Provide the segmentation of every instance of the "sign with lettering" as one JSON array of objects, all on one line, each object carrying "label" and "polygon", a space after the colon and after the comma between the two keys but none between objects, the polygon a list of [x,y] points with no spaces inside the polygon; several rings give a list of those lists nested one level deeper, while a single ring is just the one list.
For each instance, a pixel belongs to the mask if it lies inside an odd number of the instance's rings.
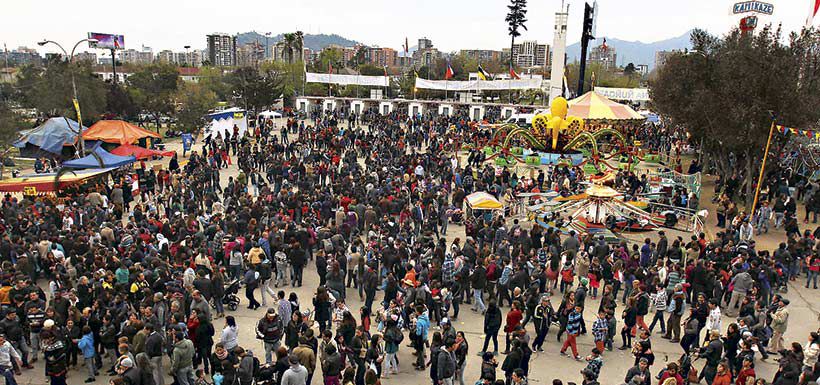
[{"label": "sign with lettering", "polygon": [[617,100],[623,100],[635,102],[646,101],[650,100],[648,88],[617,88],[599,87],[595,87],[595,92],[610,99]]},{"label": "sign with lettering", "polygon": [[752,13],[757,13],[769,15],[773,15],[773,6],[772,4],[759,1],[745,1],[743,2],[735,3],[733,7],[733,14]]},{"label": "sign with lettering", "polygon": [[29,196],[33,196],[37,194],[37,192],[36,187],[32,186],[26,186],[28,187],[24,187],[23,192],[24,195]]}]

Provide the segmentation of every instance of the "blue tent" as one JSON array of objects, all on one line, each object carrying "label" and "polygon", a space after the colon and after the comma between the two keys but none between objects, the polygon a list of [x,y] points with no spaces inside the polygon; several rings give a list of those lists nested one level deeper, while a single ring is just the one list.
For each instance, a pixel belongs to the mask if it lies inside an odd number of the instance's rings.
[{"label": "blue tent", "polygon": [[118,167],[136,162],[136,159],[133,155],[127,156],[120,156],[109,153],[101,147],[97,146],[92,151],[93,153],[81,158],[68,161],[62,163],[63,167],[80,169],[103,168],[109,168]]},{"label": "blue tent", "polygon": [[[58,155],[62,153],[63,145],[72,145],[76,142],[78,134],[80,130],[80,126],[76,121],[62,117],[55,117],[49,119],[42,124],[35,128],[21,132],[21,137],[12,145],[23,150],[28,146],[32,146],[36,149]],[[86,126],[81,128],[85,130]]]}]

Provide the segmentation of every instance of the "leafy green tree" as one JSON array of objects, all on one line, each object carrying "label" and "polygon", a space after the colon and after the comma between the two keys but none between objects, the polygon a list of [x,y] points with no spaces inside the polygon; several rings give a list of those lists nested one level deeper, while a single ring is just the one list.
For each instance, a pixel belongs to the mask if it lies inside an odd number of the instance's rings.
[{"label": "leafy green tree", "polygon": [[[747,206],[751,205],[754,187],[772,122],[800,128],[815,127],[820,118],[820,75],[820,33],[813,29],[791,34],[787,39],[782,38],[780,31],[765,27],[756,34],[748,34],[735,30],[722,37],[717,37],[700,30],[694,31],[691,37],[694,52],[675,54],[658,70],[650,88],[653,109],[671,119],[673,124],[687,127],[692,143],[702,146],[705,162],[713,163],[725,177],[737,172],[743,179]],[[770,156],[779,153],[785,141],[785,136],[775,135]],[[730,166],[730,157],[734,157],[741,170]],[[766,167],[772,166],[777,162],[769,162]]]},{"label": "leafy green tree", "polygon": [[635,73],[636,69],[633,63],[632,64],[631,62],[627,64],[624,69],[624,74],[627,75],[631,75]]},{"label": "leafy green tree", "polygon": [[158,132],[161,124],[160,119],[162,115],[173,116],[175,109],[175,98],[181,82],[177,68],[172,65],[164,63],[158,63],[142,67],[128,77],[127,82],[128,90],[136,104],[142,111],[151,114],[156,122]]},{"label": "leafy green tree", "polygon": [[119,83],[115,84],[109,84],[108,91],[106,97],[106,112],[125,119],[133,119],[139,114],[139,109],[132,97]]},{"label": "leafy green tree", "polygon": [[263,71],[250,67],[241,67],[236,70],[227,78],[232,87],[234,93],[246,110],[251,111],[260,111],[273,105],[283,94],[284,85],[283,74],[272,67],[268,67]]},{"label": "leafy green tree", "polygon": [[57,59],[51,59],[44,68],[26,67],[21,71],[21,76],[18,82],[18,87],[23,93],[19,99],[22,105],[36,108],[39,112],[52,116],[68,116],[77,118],[73,104],[72,73],[76,85],[78,98],[84,123],[89,124],[100,117],[105,110],[106,104],[106,85],[101,79],[94,75],[89,63],[70,63]]},{"label": "leafy green tree", "polygon": [[508,33],[511,37],[510,56],[510,66],[513,62],[513,50],[515,39],[521,35],[520,29],[527,30],[526,24],[527,20],[526,18],[527,8],[527,0],[511,0],[511,2],[508,6],[509,11],[505,19],[508,25]]},{"label": "leafy green tree", "polygon": [[184,83],[179,89],[176,97],[179,107],[176,115],[178,124],[181,129],[187,132],[195,132],[203,127],[205,123],[204,117],[217,103],[217,97],[216,93],[207,87],[197,83]]},{"label": "leafy green tree", "polygon": [[[222,69],[217,67],[201,67],[200,70],[198,84],[208,90],[214,93],[219,101],[229,101],[232,95],[231,85],[227,82],[227,78]],[[266,61],[263,65],[271,63]]]}]

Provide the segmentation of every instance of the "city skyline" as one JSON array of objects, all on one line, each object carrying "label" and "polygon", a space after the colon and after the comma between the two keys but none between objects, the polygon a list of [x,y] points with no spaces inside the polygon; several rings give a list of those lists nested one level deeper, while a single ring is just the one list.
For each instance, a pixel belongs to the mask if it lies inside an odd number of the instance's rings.
[{"label": "city skyline", "polygon": [[[90,31],[125,35],[125,48],[151,46],[156,53],[163,50],[182,51],[185,44],[197,49],[205,49],[205,35],[217,32],[233,34],[251,31],[279,33],[300,30],[306,33],[336,34],[369,45],[400,49],[406,38],[412,42],[422,37],[430,37],[442,52],[453,52],[462,49],[501,49],[510,46],[504,19],[507,1],[449,2],[417,1],[405,9],[398,9],[390,3],[367,0],[352,0],[342,3],[318,0],[274,4],[254,1],[244,1],[230,9],[241,14],[245,8],[254,12],[235,18],[222,17],[228,10],[217,11],[222,4],[208,0],[196,3],[188,1],[173,2],[143,1],[140,7],[128,8],[129,19],[140,21],[123,24],[121,18],[109,17],[110,9],[83,5],[86,1],[67,3],[49,0],[41,3],[15,2],[5,6],[8,15],[15,15],[0,26],[1,41],[11,49],[21,46],[35,48],[42,54],[55,51],[55,47],[37,47],[35,43],[45,38],[60,42],[68,49]],[[735,25],[738,17],[731,12],[734,0],[695,0],[670,8],[670,1],[635,0],[627,7],[616,0],[599,0],[598,35],[633,41],[652,42],[678,36],[693,28],[702,28],[714,34],[723,34]],[[553,14],[561,8],[561,0],[529,2],[527,30],[517,40],[552,41]],[[807,0],[768,0],[776,8],[773,16],[760,16],[761,25],[770,22],[781,23],[786,33],[798,30],[804,25],[810,6]],[[571,44],[579,40],[583,0],[567,0],[570,10],[567,42]],[[75,13],[82,8],[83,23],[57,23],[58,18]],[[78,52],[95,50],[80,45]],[[36,27],[31,26],[30,19],[40,21]]]}]

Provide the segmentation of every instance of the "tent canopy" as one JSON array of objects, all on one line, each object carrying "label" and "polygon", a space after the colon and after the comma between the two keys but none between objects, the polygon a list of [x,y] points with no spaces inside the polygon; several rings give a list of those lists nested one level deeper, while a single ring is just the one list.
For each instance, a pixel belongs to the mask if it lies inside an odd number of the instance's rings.
[{"label": "tent canopy", "polygon": [[[129,156],[122,156],[114,155],[108,152],[98,145],[97,147],[93,149],[93,153],[81,158],[63,162],[62,166],[65,167],[79,169],[94,169],[118,167],[136,162],[136,159],[133,155]],[[97,159],[98,156],[102,163]]]},{"label": "tent canopy", "polygon": [[143,138],[149,137],[156,138],[162,138],[159,134],[133,125],[124,121],[118,120],[100,120],[82,133],[85,140],[99,140],[104,142],[124,144],[132,144]]},{"label": "tent canopy", "polygon": [[129,144],[125,144],[113,149],[110,153],[114,155],[127,157],[128,156],[134,156],[138,160],[147,159],[156,156],[162,156],[171,157],[176,153],[173,151],[161,151],[153,150]]},{"label": "tent canopy", "polygon": [[569,106],[568,115],[577,117],[588,120],[644,120],[645,118],[630,107],[613,101],[593,91],[591,91],[579,97],[568,102]]},{"label": "tent canopy", "polygon": [[503,205],[493,196],[486,192],[476,192],[471,194],[466,197],[468,205],[473,209],[488,210],[496,210],[503,209]]},{"label": "tent canopy", "polygon": [[237,126],[239,138],[244,137],[248,127],[246,111],[235,107],[213,113],[205,116],[207,123],[203,130],[205,137],[214,137],[219,136],[226,139],[229,135],[233,135],[233,127]]},{"label": "tent canopy", "polygon": [[98,176],[113,170],[113,168],[105,168],[107,169],[87,170],[79,170],[70,172],[63,175],[60,179],[58,185],[54,185],[56,173],[38,174],[23,176],[0,181],[0,192],[25,192],[29,191],[35,194],[53,192],[63,189],[71,185],[78,184],[90,178]]},{"label": "tent canopy", "polygon": [[62,117],[55,117],[47,120],[43,123],[35,128],[21,132],[20,138],[12,144],[18,148],[23,148],[28,144],[33,145],[44,151],[59,155],[61,153],[63,146],[69,146],[74,144],[80,131],[80,124],[73,120]]}]

